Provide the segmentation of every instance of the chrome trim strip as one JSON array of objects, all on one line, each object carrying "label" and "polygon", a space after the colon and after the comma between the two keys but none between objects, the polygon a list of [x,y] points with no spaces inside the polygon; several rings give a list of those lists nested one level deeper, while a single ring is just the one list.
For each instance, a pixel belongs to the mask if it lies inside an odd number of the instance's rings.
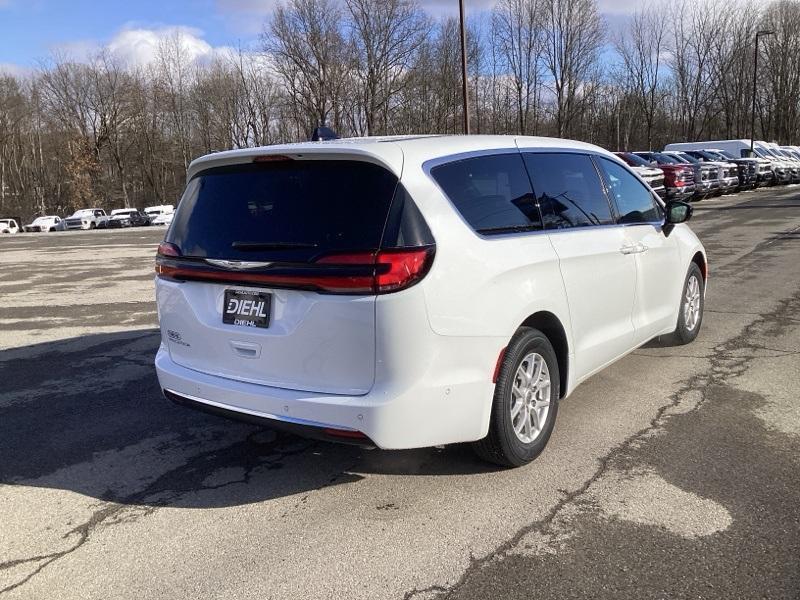
[{"label": "chrome trim strip", "polygon": [[268,267],[274,263],[270,262],[246,261],[215,259],[205,258],[205,262],[220,267],[238,270],[244,270]]},{"label": "chrome trim strip", "polygon": [[340,425],[329,424],[303,419],[276,415],[269,413],[265,413],[213,401],[188,394],[167,388],[164,388],[165,391],[190,400],[233,412],[237,412],[257,417],[296,424],[324,428],[331,428],[340,430],[357,431],[356,429]]}]

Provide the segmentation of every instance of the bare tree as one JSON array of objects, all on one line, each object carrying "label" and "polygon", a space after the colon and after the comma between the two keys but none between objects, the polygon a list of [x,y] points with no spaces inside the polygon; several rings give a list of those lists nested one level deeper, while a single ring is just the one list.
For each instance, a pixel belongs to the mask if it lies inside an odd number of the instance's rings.
[{"label": "bare tree", "polygon": [[647,6],[634,13],[624,31],[617,34],[614,43],[617,52],[620,57],[624,74],[624,84],[631,95],[638,114],[644,119],[646,132],[645,139],[648,150],[653,148],[653,130],[657,111],[661,108],[663,97],[665,92],[662,88],[663,68],[663,56],[666,49],[667,33],[671,15],[663,7]]},{"label": "bare tree", "polygon": [[279,4],[275,11],[270,30],[262,35],[263,47],[273,58],[276,70],[285,86],[295,117],[309,130],[316,126],[330,123],[337,128],[341,120],[340,102],[349,83],[352,48],[343,35],[341,30],[342,14],[338,5],[332,0],[289,0],[287,4]]},{"label": "bare tree", "polygon": [[759,14],[756,6],[748,2],[738,2],[733,10],[720,11],[716,16],[717,28],[726,33],[716,37],[711,50],[710,65],[715,93],[715,119],[718,123],[716,127],[724,138],[736,138],[749,137],[753,71],[752,45],[758,24]]},{"label": "bare tree", "polygon": [[701,6],[691,0],[680,0],[671,10],[676,14],[681,14],[683,18],[673,21],[672,69],[673,73],[677,114],[676,118],[683,124],[681,138],[692,140],[698,139],[704,134],[713,111],[713,102],[715,91],[711,52],[720,33],[716,20],[716,14],[725,9],[721,2],[707,3]]},{"label": "bare tree", "polygon": [[191,159],[191,152],[189,138],[190,117],[187,99],[187,93],[192,81],[192,62],[189,55],[184,34],[178,30],[161,41],[158,50],[156,75],[158,79],[160,95],[168,108],[169,122],[178,141],[180,156],[185,170]]},{"label": "bare tree", "polygon": [[517,113],[518,133],[522,134],[535,133],[540,90],[541,64],[545,35],[542,19],[542,0],[500,0],[493,10],[492,17],[492,38],[497,45],[497,51],[513,87]]},{"label": "bare tree", "polygon": [[594,0],[545,0],[543,10],[545,17],[545,45],[544,58],[547,69],[552,79],[552,86],[555,98],[555,128],[557,135],[561,137],[568,136],[574,131],[573,122],[578,116],[582,108],[584,91],[583,86],[594,76],[599,54],[603,40],[602,24]]},{"label": "bare tree", "polygon": [[762,23],[764,29],[775,30],[775,35],[767,37],[766,42],[767,65],[764,71],[768,83],[765,90],[768,96],[765,105],[770,108],[770,122],[763,137],[773,137],[783,143],[795,142],[800,123],[800,35],[800,4],[787,0],[779,0],[770,5],[763,14]]},{"label": "bare tree", "polygon": [[429,25],[427,17],[413,0],[345,0],[351,23],[351,38],[354,50],[355,65],[353,71],[356,80],[357,116],[353,124],[355,130],[364,135],[389,132],[390,112],[393,104],[405,85],[416,54],[425,39]]}]

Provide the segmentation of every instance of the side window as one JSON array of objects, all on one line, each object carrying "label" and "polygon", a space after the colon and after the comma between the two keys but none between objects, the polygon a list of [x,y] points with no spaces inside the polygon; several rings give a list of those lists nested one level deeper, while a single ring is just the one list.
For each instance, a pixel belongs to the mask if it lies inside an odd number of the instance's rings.
[{"label": "side window", "polygon": [[617,208],[619,215],[619,222],[624,224],[637,223],[647,223],[660,221],[662,217],[661,211],[655,201],[651,190],[623,167],[603,157],[597,157],[597,163],[606,181],[607,188],[611,197]]},{"label": "side window", "polygon": [[459,160],[432,168],[431,174],[469,225],[479,233],[500,233],[517,230],[534,230],[542,228],[540,215],[534,200],[522,157],[518,152],[483,156]]},{"label": "side window", "polygon": [[611,210],[596,169],[590,157],[582,154],[564,153],[529,153],[524,153],[524,158],[546,229],[555,229],[614,224]]}]

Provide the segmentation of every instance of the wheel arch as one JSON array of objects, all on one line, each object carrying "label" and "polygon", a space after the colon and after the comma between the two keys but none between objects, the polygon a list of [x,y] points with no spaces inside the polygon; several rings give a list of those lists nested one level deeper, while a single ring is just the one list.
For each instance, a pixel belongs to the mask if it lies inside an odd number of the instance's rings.
[{"label": "wheel arch", "polygon": [[559,397],[562,398],[567,394],[568,376],[570,366],[569,361],[569,343],[565,329],[560,319],[554,313],[547,311],[539,311],[527,317],[520,325],[520,327],[529,327],[537,329],[543,333],[548,339],[553,347],[558,361],[560,392]]},{"label": "wheel arch", "polygon": [[692,256],[691,262],[697,265],[700,270],[703,277],[704,282],[706,282],[708,278],[707,265],[707,261],[705,256],[702,251],[698,251]]}]

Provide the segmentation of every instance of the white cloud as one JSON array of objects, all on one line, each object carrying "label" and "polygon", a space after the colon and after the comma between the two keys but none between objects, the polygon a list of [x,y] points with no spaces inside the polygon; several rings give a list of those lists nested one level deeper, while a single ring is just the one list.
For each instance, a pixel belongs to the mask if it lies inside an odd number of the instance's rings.
[{"label": "white cloud", "polygon": [[117,32],[105,43],[92,40],[80,40],[59,45],[53,49],[56,54],[80,62],[88,62],[104,49],[124,65],[131,68],[148,66],[157,59],[159,50],[164,43],[178,41],[185,56],[190,62],[200,62],[231,53],[232,49],[226,46],[214,47],[204,39],[204,32],[196,28],[184,26],[158,26],[148,27],[128,25]]},{"label": "white cloud", "polygon": [[198,29],[176,26],[153,29],[141,28],[126,28],[116,34],[109,42],[106,47],[113,56],[129,66],[146,66],[156,59],[161,45],[168,40],[177,40],[180,44],[182,50],[190,61],[196,60],[211,56],[214,51],[213,47],[202,38],[203,33]]}]

